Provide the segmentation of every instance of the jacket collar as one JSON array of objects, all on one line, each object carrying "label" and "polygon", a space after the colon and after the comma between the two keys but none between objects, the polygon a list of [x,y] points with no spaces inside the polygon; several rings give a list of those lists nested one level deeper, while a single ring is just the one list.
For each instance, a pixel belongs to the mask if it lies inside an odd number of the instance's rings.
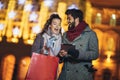
[{"label": "jacket collar", "polygon": [[[68,41],[68,40],[65,35],[64,39],[66,40],[70,43],[74,42],[76,40],[80,38],[82,34],[81,35],[72,41],[72,42]],[[92,30],[91,29],[88,25],[83,32],[84,34],[84,32],[88,32]],[[65,34],[66,36],[66,33]]]},{"label": "jacket collar", "polygon": [[88,26],[87,26],[84,31],[91,31],[91,28]]}]

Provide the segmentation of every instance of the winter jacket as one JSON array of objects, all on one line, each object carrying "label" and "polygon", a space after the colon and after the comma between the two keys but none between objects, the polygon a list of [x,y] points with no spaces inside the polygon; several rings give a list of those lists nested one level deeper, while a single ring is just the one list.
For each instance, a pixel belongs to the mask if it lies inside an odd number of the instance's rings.
[{"label": "winter jacket", "polygon": [[[78,51],[78,56],[76,57],[64,57],[61,59],[64,63],[61,74],[60,75],[58,80],[93,80],[93,72],[95,71],[92,67],[92,60],[94,60],[98,58],[99,54],[98,51],[99,53],[98,46],[98,39],[95,32],[91,29],[88,27],[86,27],[82,33],[76,38],[71,42],[66,38],[66,31],[63,35],[63,44],[71,44],[75,46],[75,50],[77,50],[76,54]],[[73,50],[73,54],[75,54],[74,52]]]}]

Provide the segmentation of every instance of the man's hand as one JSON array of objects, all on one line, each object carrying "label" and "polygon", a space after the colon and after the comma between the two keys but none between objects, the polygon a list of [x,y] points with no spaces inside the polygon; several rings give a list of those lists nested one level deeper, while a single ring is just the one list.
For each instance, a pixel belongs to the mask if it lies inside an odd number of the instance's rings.
[{"label": "man's hand", "polygon": [[61,50],[59,54],[62,58],[63,57],[67,55],[67,52],[65,50]]}]

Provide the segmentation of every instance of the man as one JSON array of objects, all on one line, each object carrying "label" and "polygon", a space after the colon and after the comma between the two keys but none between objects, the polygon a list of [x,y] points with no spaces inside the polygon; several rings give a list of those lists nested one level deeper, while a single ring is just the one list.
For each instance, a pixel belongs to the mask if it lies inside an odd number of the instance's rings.
[{"label": "man", "polygon": [[[67,20],[69,25],[68,30],[68,31],[63,34],[63,44],[70,44],[66,46],[70,46],[71,47],[67,50],[62,48],[62,49],[59,54],[60,60],[64,63],[61,74],[60,75],[58,80],[93,80],[93,74],[95,70],[96,69],[92,68],[92,60],[93,60],[97,59],[99,55],[98,46],[98,40],[95,32],[91,30],[89,26],[83,19],[83,12],[81,10],[75,9],[68,9],[65,13],[67,16]],[[69,45],[71,44],[72,46]]]}]

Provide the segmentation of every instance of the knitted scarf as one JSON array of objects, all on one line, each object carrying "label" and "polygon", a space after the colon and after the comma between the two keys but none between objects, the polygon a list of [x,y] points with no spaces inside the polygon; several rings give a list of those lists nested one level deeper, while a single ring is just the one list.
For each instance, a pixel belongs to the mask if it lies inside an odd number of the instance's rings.
[{"label": "knitted scarf", "polygon": [[71,30],[68,30],[67,33],[67,37],[69,41],[73,41],[75,38],[79,36],[86,27],[88,24],[84,21],[81,22],[75,27]]},{"label": "knitted scarf", "polygon": [[[43,37],[44,37],[44,46],[46,46],[50,48],[50,56],[57,56],[61,48],[61,41],[63,40],[61,39],[61,34],[56,35],[51,33],[51,30],[49,28],[48,31],[47,31],[43,34]],[[49,54],[44,50],[44,54]],[[53,38],[55,38],[55,40]],[[54,36],[54,37],[53,37]],[[53,39],[53,40],[52,39]]]}]

